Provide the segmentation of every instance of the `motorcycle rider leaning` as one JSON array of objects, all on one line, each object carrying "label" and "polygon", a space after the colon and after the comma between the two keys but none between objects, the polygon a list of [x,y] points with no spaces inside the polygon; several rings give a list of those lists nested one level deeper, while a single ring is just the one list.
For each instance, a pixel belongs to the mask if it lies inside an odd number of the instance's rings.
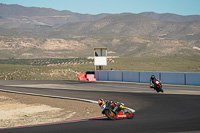
[{"label": "motorcycle rider leaning", "polygon": [[153,82],[160,79],[157,79],[153,74],[150,79],[150,88],[154,88],[155,86],[155,82]]},{"label": "motorcycle rider leaning", "polygon": [[125,108],[124,104],[119,102],[115,102],[111,100],[106,100],[106,101],[103,99],[99,99],[98,102],[99,106],[101,106],[107,102],[108,105],[109,103],[109,105],[114,107],[113,110],[115,113],[116,113]]}]

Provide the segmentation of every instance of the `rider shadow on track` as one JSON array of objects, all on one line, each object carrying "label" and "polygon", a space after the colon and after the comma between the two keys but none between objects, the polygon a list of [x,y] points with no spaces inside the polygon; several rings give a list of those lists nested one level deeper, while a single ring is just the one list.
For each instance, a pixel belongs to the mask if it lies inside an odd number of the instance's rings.
[{"label": "rider shadow on track", "polygon": [[[90,121],[119,121],[117,120],[112,120],[106,117],[102,117],[104,118],[92,118],[88,120]],[[128,120],[126,119],[118,119],[121,120]],[[130,119],[129,118],[129,120],[130,120]]]},{"label": "rider shadow on track", "polygon": [[94,119],[93,117],[93,119],[89,119],[89,121],[109,121],[111,120],[106,117],[103,118],[98,118]]}]

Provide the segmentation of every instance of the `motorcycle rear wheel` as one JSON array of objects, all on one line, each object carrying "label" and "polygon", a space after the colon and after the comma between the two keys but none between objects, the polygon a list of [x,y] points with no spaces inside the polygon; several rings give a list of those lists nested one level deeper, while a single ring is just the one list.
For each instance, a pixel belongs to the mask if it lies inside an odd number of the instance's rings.
[{"label": "motorcycle rear wheel", "polygon": [[116,114],[109,109],[104,111],[105,115],[109,118],[107,119],[114,120],[116,119]]}]

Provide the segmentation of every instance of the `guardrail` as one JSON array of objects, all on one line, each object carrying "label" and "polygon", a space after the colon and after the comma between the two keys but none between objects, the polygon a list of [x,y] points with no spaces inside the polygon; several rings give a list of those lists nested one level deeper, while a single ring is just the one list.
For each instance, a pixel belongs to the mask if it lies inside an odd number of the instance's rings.
[{"label": "guardrail", "polygon": [[187,72],[189,73],[177,72],[153,72],[135,71],[95,71],[95,76],[96,80],[105,81],[115,81],[130,82],[134,82],[149,83],[151,75],[154,75],[161,80],[163,84],[171,84],[188,85],[200,85],[200,73],[193,73]]}]

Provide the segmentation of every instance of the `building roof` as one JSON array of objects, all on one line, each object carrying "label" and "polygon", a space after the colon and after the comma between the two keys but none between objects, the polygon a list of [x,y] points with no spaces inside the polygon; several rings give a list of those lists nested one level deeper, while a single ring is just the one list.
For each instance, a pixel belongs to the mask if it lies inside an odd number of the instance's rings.
[{"label": "building roof", "polygon": [[93,50],[98,49],[106,49],[107,51],[107,47],[96,47],[92,49],[95,49]]}]

